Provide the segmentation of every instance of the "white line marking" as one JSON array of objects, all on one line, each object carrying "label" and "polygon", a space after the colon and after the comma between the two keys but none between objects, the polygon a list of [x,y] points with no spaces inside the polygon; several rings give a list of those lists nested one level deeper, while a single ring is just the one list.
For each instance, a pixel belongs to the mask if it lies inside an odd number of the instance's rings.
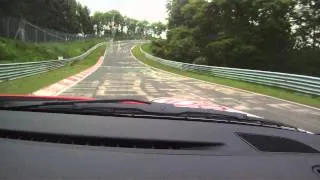
[{"label": "white line marking", "polygon": [[119,42],[118,45],[117,51],[119,54],[120,49],[121,51],[121,46]]},{"label": "white line marking", "polygon": [[103,56],[105,58],[107,54],[107,52],[109,49],[113,49],[112,48],[108,48],[109,44],[108,46],[108,43]]},{"label": "white line marking", "polygon": [[[101,65],[102,65],[107,54],[107,52],[109,49],[113,49],[112,48],[108,48],[108,44],[105,50],[101,64],[96,67],[98,68],[94,68],[94,70],[81,78],[81,80],[77,81],[69,86],[68,86],[57,93],[54,95],[57,96],[61,94],[68,89],[74,86],[79,83],[92,74],[99,69]],[[98,63],[99,63],[102,57],[100,57],[98,61]],[[93,67],[97,65],[95,63],[95,65]]]},{"label": "white line marking", "polygon": [[318,108],[302,104],[294,102],[287,100],[282,99],[275,97],[274,97],[267,95],[261,94],[254,92],[241,89],[224,85],[215,83],[202,80],[190,77],[184,76],[177,74],[162,70],[163,69],[156,68],[144,63],[136,58],[132,53],[132,50],[138,45],[136,45],[132,47],[130,52],[132,57],[137,61],[142,64],[152,69],[156,69],[163,72],[178,76],[195,80],[210,84],[215,85],[221,86],[223,87],[232,89],[244,92],[253,94],[270,98],[279,100],[280,101],[286,102],[301,106],[313,109],[319,111],[320,111],[320,108]]},{"label": "white line marking", "polygon": [[127,66],[120,66],[122,67],[118,66],[102,66],[100,67],[111,68],[131,68],[129,69],[136,68],[146,68],[141,66],[141,67]]},{"label": "white line marking", "polygon": [[89,90],[96,89],[95,87],[94,87],[74,87],[71,89],[76,90],[88,90],[91,89]]},{"label": "white line marking", "polygon": [[[74,86],[82,81],[99,69],[99,64],[98,66],[94,68],[94,70],[89,73],[81,78],[81,79],[76,81],[72,84],[66,87],[60,91],[55,94],[55,96],[58,96],[64,92],[68,89]],[[98,62],[99,63],[101,58],[102,58],[101,56]],[[103,59],[101,63],[100,66],[103,62]]]}]

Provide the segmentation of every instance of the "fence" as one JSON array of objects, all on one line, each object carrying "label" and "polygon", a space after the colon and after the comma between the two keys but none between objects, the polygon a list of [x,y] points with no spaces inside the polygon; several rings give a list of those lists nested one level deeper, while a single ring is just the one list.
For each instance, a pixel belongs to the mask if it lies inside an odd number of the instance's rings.
[{"label": "fence", "polygon": [[65,33],[45,28],[39,27],[30,23],[26,20],[9,17],[5,17],[7,18],[1,18],[0,21],[0,36],[9,38],[13,39],[17,39],[21,40],[25,42],[42,42],[63,41],[80,40],[95,37],[95,35],[93,34],[87,35],[77,34],[73,34]]},{"label": "fence", "polygon": [[266,71],[254,70],[233,68],[221,67],[200,65],[184,63],[162,59],[151,55],[145,52],[140,45],[140,51],[148,58],[159,63],[176,68],[182,70],[187,71],[200,72],[215,76],[245,81],[260,84],[278,87],[292,90],[309,94],[316,95],[320,96],[320,78],[316,77],[300,75],[283,73]]},{"label": "fence", "polygon": [[87,57],[90,53],[99,47],[106,44],[105,42],[97,44],[84,53],[76,57],[69,58],[67,59],[57,60],[41,61],[37,62],[17,63],[4,64],[0,64],[0,82],[6,81],[34,75],[38,74],[52,70],[57,69],[66,65],[72,62],[82,60]]}]

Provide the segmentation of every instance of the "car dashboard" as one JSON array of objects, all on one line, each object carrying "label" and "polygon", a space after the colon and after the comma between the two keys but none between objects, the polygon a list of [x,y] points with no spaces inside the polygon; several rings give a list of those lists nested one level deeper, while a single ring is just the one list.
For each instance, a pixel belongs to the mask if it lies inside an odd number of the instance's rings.
[{"label": "car dashboard", "polygon": [[0,179],[126,179],[300,179],[320,179],[320,136],[296,131],[245,125],[210,122],[202,122],[144,118],[82,115],[9,111],[1,110],[0,133]]}]

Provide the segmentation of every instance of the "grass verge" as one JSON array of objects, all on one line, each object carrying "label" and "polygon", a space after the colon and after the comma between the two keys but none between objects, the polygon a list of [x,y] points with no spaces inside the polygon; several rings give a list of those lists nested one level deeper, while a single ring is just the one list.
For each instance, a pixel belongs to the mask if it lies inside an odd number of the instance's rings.
[{"label": "grass verge", "polygon": [[14,94],[24,94],[31,93],[42,88],[52,84],[72,75],[76,74],[92,66],[97,63],[99,57],[103,55],[105,48],[105,46],[101,46],[103,47],[98,48],[94,51],[85,59],[76,63],[73,63],[69,65],[63,67],[59,69],[36,75],[19,79],[14,80],[0,83],[0,93],[2,93],[7,94],[5,93]]},{"label": "grass verge", "polygon": [[60,56],[67,58],[76,56],[81,54],[99,42],[103,42],[103,39],[92,39],[75,41],[65,42],[58,42],[52,43],[54,42],[40,43],[26,43],[24,42],[0,37],[0,63],[11,63],[31,61],[39,61],[43,60],[56,59]]},{"label": "grass verge", "polygon": [[[144,55],[140,50],[140,46],[136,46],[132,51],[133,55],[142,62],[151,66],[157,68],[170,72],[177,74],[210,82],[224,85],[254,92],[267,95],[278,98],[311,106],[315,107],[320,108],[320,97],[306,95],[292,91],[279,88],[262,85],[235,80],[206,75],[206,74],[182,71],[178,69],[167,66],[151,60],[145,57]],[[146,50],[147,46],[146,45],[142,45],[143,50]]]},{"label": "grass verge", "polygon": [[150,54],[154,54],[152,52],[152,47],[151,43],[144,43],[146,44],[142,44],[141,47],[144,51]]}]

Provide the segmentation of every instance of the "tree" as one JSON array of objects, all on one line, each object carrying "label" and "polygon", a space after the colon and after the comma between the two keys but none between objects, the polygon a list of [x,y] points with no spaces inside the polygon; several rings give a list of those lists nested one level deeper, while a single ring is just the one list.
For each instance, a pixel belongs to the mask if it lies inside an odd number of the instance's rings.
[{"label": "tree", "polygon": [[22,18],[26,20],[39,26],[57,30],[60,31],[72,33],[77,33],[81,32],[81,29],[78,16],[79,16],[77,9],[78,3],[74,0],[57,0],[53,1],[47,0],[23,0],[25,1],[17,0],[5,0],[0,2],[0,15],[3,17],[11,16],[12,17]]},{"label": "tree", "polygon": [[85,6],[82,7],[81,4],[78,4],[79,20],[79,21],[81,25],[81,29],[84,34],[93,34],[93,22],[90,16],[90,14],[89,9]]},{"label": "tree", "polygon": [[166,25],[160,22],[155,22],[157,23],[152,23],[150,26],[151,30],[152,28],[153,34],[154,34],[159,37],[160,37],[162,33],[166,30]]},{"label": "tree", "polygon": [[[254,69],[290,72],[303,72],[313,74],[317,70],[311,66],[320,65],[320,61],[316,58],[316,54],[319,53],[320,42],[320,1],[310,0],[215,0],[169,0],[167,4],[168,12],[168,32],[166,41],[153,41],[154,52],[162,57],[185,62],[196,62],[205,61],[206,64],[213,65]],[[305,48],[312,48],[315,50],[308,50]],[[307,70],[301,69],[303,65]],[[296,69],[300,66],[300,70]]]},{"label": "tree", "polygon": [[294,25],[294,36],[295,34],[297,40],[296,47],[298,48],[311,47],[313,48],[320,47],[320,1],[308,0],[299,0],[295,8],[294,15],[292,18],[292,22]]},{"label": "tree", "polygon": [[149,22],[145,20],[141,21],[138,21],[137,26],[137,32],[141,37],[147,35],[149,28],[148,29]]},{"label": "tree", "polygon": [[101,34],[103,30],[103,22],[104,22],[103,18],[104,14],[100,12],[95,12],[93,16],[92,17],[92,21],[93,25],[97,28],[96,29],[97,34]]},{"label": "tree", "polygon": [[188,0],[168,0],[167,7],[169,17],[168,18],[168,28],[174,28],[179,26],[184,25],[185,20],[186,20],[184,16],[181,11],[181,8],[188,3]]},{"label": "tree", "polygon": [[136,32],[138,20],[132,19],[133,18],[128,18],[126,19],[126,23],[128,30],[128,35],[133,36],[137,33]]},{"label": "tree", "polygon": [[94,23],[93,23],[97,28],[98,33],[104,32],[104,34],[111,34],[111,30],[115,30],[117,34],[123,34],[123,29],[126,24],[124,18],[119,11],[115,10],[110,10],[112,11],[104,12],[106,13],[97,12],[94,14],[92,18]]}]

